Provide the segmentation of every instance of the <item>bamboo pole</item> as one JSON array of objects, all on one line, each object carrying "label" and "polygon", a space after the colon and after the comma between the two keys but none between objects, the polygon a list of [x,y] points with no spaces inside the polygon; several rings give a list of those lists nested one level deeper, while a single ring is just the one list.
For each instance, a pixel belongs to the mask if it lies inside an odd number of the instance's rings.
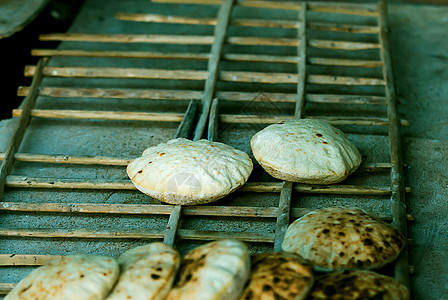
[{"label": "bamboo pole", "polygon": [[[31,117],[63,119],[85,119],[108,120],[142,121],[174,122],[181,122],[184,114],[180,113],[157,113],[135,112],[109,111],[94,111],[80,110],[82,111],[74,110],[43,110],[33,109],[31,112]],[[13,109],[13,117],[19,117],[22,113],[22,109]]]},{"label": "bamboo pole", "polygon": [[[165,79],[188,80],[206,80],[209,74],[207,71],[185,70],[168,70],[154,69],[132,68],[117,68],[97,67],[93,68],[87,67],[46,67],[43,72],[44,76],[53,77],[69,77],[74,78],[78,77],[85,78],[128,78],[151,79]],[[272,73],[250,72],[226,71],[216,72],[219,80],[223,81],[236,82],[267,83],[277,84],[280,83],[286,83],[297,84],[299,75],[292,73]],[[354,77],[344,76],[320,75],[307,75],[306,83],[317,84],[344,85],[363,85],[368,86],[385,85],[384,80],[377,78]],[[35,66],[25,66],[25,76],[32,76],[35,72]]]},{"label": "bamboo pole", "polygon": [[275,235],[274,246],[274,251],[278,252],[282,250],[282,245],[285,233],[289,225],[291,206],[292,186],[293,186],[292,182],[284,181],[282,189],[280,195],[279,203],[276,221]]},{"label": "bamboo pole", "polygon": [[[62,189],[101,189],[124,190],[137,190],[130,180],[114,180],[92,179],[62,178],[36,177],[8,175],[5,182],[6,186],[13,188],[39,188]],[[308,193],[362,195],[388,195],[392,192],[389,187],[378,187],[347,185],[317,185],[295,184],[293,190],[297,192]],[[265,193],[280,192],[282,189],[282,182],[249,182],[238,190],[242,192],[260,192]]]},{"label": "bamboo pole", "polygon": [[[41,203],[19,202],[0,202],[0,211],[33,212],[68,213],[80,213],[87,214],[91,213],[98,214],[117,214],[126,215],[130,214],[147,215],[170,215],[173,205],[157,204],[137,204],[89,203]],[[279,207],[267,207],[227,206],[209,206],[200,205],[196,206],[183,206],[182,215],[195,216],[226,217],[244,217],[267,218],[276,218],[279,213]],[[312,211],[312,209],[302,208],[291,208],[291,217],[298,218]],[[378,217],[384,221],[391,222],[393,216],[385,214],[379,214]],[[409,221],[415,220],[413,216],[409,214],[407,217]]]},{"label": "bamboo pole", "polygon": [[29,94],[24,101],[23,110],[22,108],[23,113],[20,117],[18,121],[13,134],[9,141],[8,145],[6,149],[5,155],[0,167],[0,199],[2,198],[4,190],[5,181],[13,166],[15,153],[17,152],[24,136],[29,123],[32,116],[32,110],[35,105],[38,96],[38,92],[37,88],[40,84],[43,78],[43,71],[48,60],[49,59],[44,58],[44,59],[39,60],[33,78]]},{"label": "bamboo pole", "polygon": [[[201,91],[177,90],[122,89],[109,89],[95,88],[91,89],[77,88],[43,87],[39,88],[40,96],[53,97],[88,98],[139,99],[170,100],[191,100],[201,98]],[[358,104],[367,105],[386,105],[385,97],[380,96],[364,95],[323,94],[318,94],[306,93],[306,101],[312,103]],[[263,97],[259,97],[261,93],[251,92],[216,91],[215,95],[222,101],[248,101],[261,102],[267,99],[272,102],[290,102],[295,103],[296,99],[296,94],[290,93],[262,93]],[[19,87],[18,92],[18,96],[26,96],[29,92],[29,87]]]},{"label": "bamboo pole", "polygon": [[[378,17],[378,22],[380,26],[381,58],[383,62],[383,74],[386,84],[385,90],[387,102],[387,111],[389,122],[389,134],[391,165],[391,207],[393,219],[393,225],[407,236],[407,225],[405,192],[403,168],[402,151],[401,139],[399,130],[400,124],[400,120],[398,117],[398,112],[391,59],[389,51],[387,12],[387,2],[382,0],[379,5],[379,9],[380,13]],[[396,279],[410,289],[410,285],[407,244],[405,247],[396,261],[394,265],[394,275]]]},{"label": "bamboo pole", "polygon": [[205,82],[204,93],[202,99],[202,111],[195,129],[193,140],[199,140],[202,136],[204,132],[209,115],[217,81],[220,74],[220,67],[221,55],[227,33],[228,26],[233,7],[233,0],[224,0],[218,12],[218,21],[214,31],[214,40],[211,49],[210,58],[208,62],[208,74]]}]

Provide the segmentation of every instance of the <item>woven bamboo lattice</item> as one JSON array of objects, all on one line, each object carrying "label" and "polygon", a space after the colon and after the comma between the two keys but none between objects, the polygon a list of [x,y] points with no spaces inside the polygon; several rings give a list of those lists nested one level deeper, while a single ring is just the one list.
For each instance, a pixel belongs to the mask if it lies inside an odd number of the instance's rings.
[{"label": "woven bamboo lattice", "polygon": [[[194,46],[209,47],[210,51],[196,51],[194,47],[184,51],[142,51],[85,49],[81,47],[50,49],[34,49],[31,54],[43,57],[36,66],[26,66],[25,75],[34,77],[31,87],[19,87],[18,96],[27,96],[22,107],[13,111],[13,116],[18,118],[17,126],[6,152],[1,154],[0,196],[20,189],[86,191],[103,190],[137,192],[131,181],[91,178],[37,177],[25,174],[11,175],[15,163],[59,164],[68,168],[79,166],[125,167],[133,157],[84,155],[57,154],[21,153],[19,148],[32,119],[62,119],[116,121],[178,124],[175,137],[200,139],[207,133],[209,140],[221,140],[223,129],[230,131],[244,124],[255,128],[290,118],[322,118],[349,133],[388,137],[387,150],[391,161],[365,162],[352,177],[363,176],[363,184],[356,183],[321,186],[252,179],[236,193],[276,195],[278,205],[233,205],[224,199],[215,204],[183,207],[162,204],[66,202],[4,201],[0,203],[2,213],[105,215],[122,217],[132,215],[165,215],[163,228],[124,228],[102,229],[46,227],[9,228],[3,223],[0,234],[4,239],[25,237],[29,239],[109,239],[132,240],[163,239],[165,243],[175,246],[187,240],[204,241],[234,237],[251,243],[265,243],[276,251],[280,250],[285,231],[290,222],[312,210],[308,207],[297,207],[294,196],[310,195],[353,196],[354,205],[365,203],[372,197],[380,197],[391,209],[378,215],[407,234],[407,222],[413,218],[406,213],[405,194],[411,190],[404,186],[399,127],[408,125],[407,121],[398,118],[387,31],[387,8],[384,0],[379,5],[308,2],[282,2],[239,0],[155,0],[162,4],[197,5],[217,12],[215,17],[196,17],[176,15],[117,12],[115,16],[121,22],[136,22],[177,26],[213,27],[213,35],[160,34],[62,33],[40,35],[41,41],[56,41],[116,45],[120,44]],[[38,97],[80,99],[133,99],[166,103],[190,103],[184,112],[36,109]],[[166,61],[187,60],[207,63],[207,69],[145,68],[113,67],[101,65],[78,66],[68,65],[48,66],[53,59],[64,57],[110,59],[155,59]],[[41,84],[46,79],[85,79],[156,80],[199,82],[203,88],[190,88],[101,87]],[[183,218],[217,217],[228,218],[263,219],[275,223],[273,232],[239,230],[225,226],[219,231],[188,229],[182,227]],[[0,265],[11,269],[44,264],[59,256],[45,253],[1,253]],[[406,248],[392,267],[395,278],[409,287],[410,267]],[[278,65],[295,72],[242,71],[248,63]],[[239,8],[260,10],[265,17],[272,12],[284,11],[285,19],[274,13],[275,19],[268,19],[237,12]],[[391,174],[387,185],[370,184],[370,178],[379,174]],[[235,28],[266,30],[266,35],[242,36]],[[269,36],[270,30],[294,32],[294,36]],[[0,282],[0,292],[7,293],[15,284]],[[242,105],[243,110],[232,111],[230,107]],[[341,115],[326,114],[328,107]],[[263,107],[266,101],[271,105],[271,113]],[[263,173],[262,169],[256,165],[253,173]],[[247,103],[251,105],[249,111],[243,109]],[[234,69],[235,64],[243,67]]]}]

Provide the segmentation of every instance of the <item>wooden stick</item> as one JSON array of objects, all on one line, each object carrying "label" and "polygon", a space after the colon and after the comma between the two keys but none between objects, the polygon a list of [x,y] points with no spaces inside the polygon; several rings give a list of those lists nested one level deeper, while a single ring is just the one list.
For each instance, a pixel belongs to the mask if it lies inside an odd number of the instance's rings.
[{"label": "wooden stick", "polygon": [[[0,228],[0,236],[16,237],[55,238],[100,238],[123,239],[156,239],[163,238],[165,234],[166,230],[148,229],[130,229],[108,230],[78,229],[44,228]],[[270,233],[242,232],[201,231],[195,230],[179,229],[177,237],[181,239],[194,240],[216,240],[233,238],[248,242],[256,242],[273,243],[274,239],[274,235]]]},{"label": "wooden stick", "polygon": [[319,65],[342,66],[364,67],[367,68],[379,67],[383,66],[381,61],[369,60],[348,59],[336,58],[326,58],[312,57],[308,57],[308,63],[310,64]]},{"label": "wooden stick", "polygon": [[[32,117],[66,119],[86,119],[109,120],[143,121],[175,122],[181,122],[183,118],[184,114],[180,113],[157,113],[135,112],[109,111],[88,111],[66,110],[40,110],[34,109],[30,112]],[[13,117],[19,117],[22,113],[22,109],[13,109]]]},{"label": "wooden stick", "polygon": [[176,205],[172,207],[172,210],[167,224],[166,231],[167,232],[164,238],[164,243],[170,246],[174,246],[174,241],[177,233],[180,221],[180,218],[182,206],[180,205]]},{"label": "wooden stick", "polygon": [[[8,187],[21,188],[39,188],[62,189],[104,189],[127,190],[137,190],[130,180],[111,180],[89,179],[63,178],[52,178],[9,175],[6,179],[6,184]],[[354,186],[356,185],[317,185],[295,184],[293,188],[296,192],[309,193],[336,194],[367,195],[389,195],[391,192],[390,188],[384,187]],[[238,191],[245,192],[280,192],[282,188],[282,182],[248,182]]]},{"label": "wooden stick", "polygon": [[60,259],[63,255],[34,255],[14,254],[0,254],[0,266],[36,266],[48,264],[50,262]]},{"label": "wooden stick", "polygon": [[[38,203],[16,202],[0,202],[0,211],[44,212],[61,213],[67,213],[124,214],[169,215],[172,211],[172,205],[142,204],[114,204],[68,203]],[[183,206],[182,215],[201,216],[240,217],[276,218],[278,215],[278,207],[257,207],[235,206],[210,206]],[[291,217],[298,218],[312,211],[312,209],[300,208],[291,208]],[[377,216],[383,220],[388,222],[392,221],[392,215],[382,214]],[[414,217],[410,213],[407,217],[409,221],[413,221]]]},{"label": "wooden stick", "polygon": [[214,41],[211,48],[210,58],[208,62],[208,74],[206,79],[202,101],[202,111],[195,130],[193,140],[199,140],[202,136],[205,129],[208,118],[213,96],[214,96],[216,84],[220,73],[219,69],[222,51],[233,6],[233,0],[224,0],[218,12],[218,21],[214,31]]},{"label": "wooden stick", "polygon": [[[290,115],[279,115],[275,116],[271,115],[239,115],[221,114],[220,117],[220,121],[224,123],[239,123],[250,124],[248,123],[257,124],[270,124],[294,118],[294,116]],[[324,120],[331,124],[336,125],[346,125],[369,126],[388,126],[388,120],[384,118],[367,118],[345,117],[341,118],[333,117],[306,117],[309,118],[315,118]],[[409,122],[406,120],[402,120],[401,126],[409,126]]]},{"label": "wooden stick", "polygon": [[214,98],[213,101],[210,112],[209,124],[208,129],[208,137],[207,139],[211,141],[218,141],[219,137],[218,136],[218,121],[219,109],[218,111],[219,106],[219,102],[218,98]]},{"label": "wooden stick", "polygon": [[370,26],[350,24],[338,24],[332,23],[314,22],[310,22],[307,28],[312,30],[333,31],[339,32],[362,33],[378,33],[380,29],[376,26]]},{"label": "wooden stick", "polygon": [[16,285],[16,283],[0,283],[0,295],[8,294]]},{"label": "wooden stick", "polygon": [[191,100],[188,106],[185,114],[174,136],[174,138],[188,138],[193,128],[194,123],[197,112],[198,106],[196,100]]},{"label": "wooden stick", "polygon": [[[39,39],[43,41],[74,41],[97,42],[120,43],[148,43],[171,44],[212,45],[214,40],[213,36],[172,35],[156,35],[134,34],[95,34],[73,33],[53,33],[39,35]],[[230,44],[239,45],[248,45],[287,46],[297,47],[299,43],[297,39],[283,38],[255,37],[232,36],[227,38],[226,42]],[[353,50],[379,49],[380,44],[374,43],[343,41],[325,40],[313,39],[309,41],[309,45],[313,47],[328,49]]]},{"label": "wooden stick", "polygon": [[274,247],[274,251],[278,252],[282,250],[282,245],[285,233],[289,224],[290,211],[291,207],[292,182],[285,181],[282,188],[280,196],[279,205],[277,215],[275,234]]},{"label": "wooden stick", "polygon": [[[115,89],[100,89],[70,88],[48,87],[43,87],[39,89],[41,96],[53,97],[88,98],[106,98],[125,99],[130,98],[134,99],[177,100],[189,100],[201,98],[202,93],[200,91],[178,90]],[[367,105],[386,105],[385,97],[366,95],[319,94],[306,93],[306,101],[314,103],[360,104]],[[248,92],[234,92],[218,91],[214,94],[222,101],[265,101],[262,99],[268,99],[272,102],[296,102],[296,94],[290,93],[262,93],[263,97],[259,97],[260,93]],[[29,87],[19,87],[18,92],[18,96],[26,96],[29,92]]]},{"label": "wooden stick", "polygon": [[[83,156],[61,155],[34,154],[24,153],[16,153],[14,157],[15,162],[16,161],[37,162],[48,163],[77,164],[90,165],[104,165],[127,166],[131,160],[132,160],[136,157],[121,157],[123,158],[116,157],[94,156]],[[390,167],[390,163],[371,163],[367,164],[362,164],[358,170],[364,172],[376,172],[389,171]],[[0,160],[3,160],[5,156],[5,153],[0,153]],[[258,162],[254,162],[255,166]]]},{"label": "wooden stick", "polygon": [[[403,167],[401,139],[399,130],[400,124],[400,120],[398,116],[398,112],[392,67],[392,64],[389,51],[387,14],[387,1],[381,0],[379,7],[380,13],[378,17],[378,22],[380,26],[380,39],[381,47],[380,51],[383,64],[383,75],[385,79],[386,85],[385,89],[387,102],[387,110],[389,121],[388,123],[391,164],[391,207],[393,219],[393,225],[407,236],[407,228],[406,205]],[[410,288],[410,284],[407,245],[405,247],[396,261],[394,265],[395,277],[399,282]]]},{"label": "wooden stick", "polygon": [[303,2],[303,6],[298,15],[301,24],[298,30],[298,40],[301,40],[297,49],[297,55],[301,58],[298,64],[298,73],[297,96],[295,110],[295,117],[300,119],[304,116],[305,104],[305,84],[307,75],[306,74],[306,58],[307,40],[306,36],[307,20],[306,21],[307,4]]},{"label": "wooden stick", "polygon": [[[252,7],[265,8],[276,9],[295,10],[300,9],[300,4],[289,1],[246,1],[242,1],[240,0],[236,2],[236,5],[241,6]],[[199,4],[220,5],[224,0],[152,0],[152,2],[157,3],[167,3],[188,4]]]},{"label": "wooden stick", "polygon": [[30,93],[24,101],[23,110],[22,108],[23,113],[20,117],[18,121],[13,134],[9,141],[8,145],[6,149],[5,156],[1,164],[0,169],[0,198],[1,200],[4,190],[4,188],[7,175],[9,174],[13,166],[15,153],[17,152],[24,136],[32,115],[32,110],[35,105],[38,96],[38,92],[37,88],[40,84],[43,78],[43,71],[49,59],[44,58],[39,60],[33,78],[31,86]]}]

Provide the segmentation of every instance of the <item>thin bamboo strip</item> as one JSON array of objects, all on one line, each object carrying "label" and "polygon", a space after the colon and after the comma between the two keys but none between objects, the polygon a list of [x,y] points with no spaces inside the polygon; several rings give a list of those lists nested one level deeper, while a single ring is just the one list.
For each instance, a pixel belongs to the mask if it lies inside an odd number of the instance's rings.
[{"label": "thin bamboo strip", "polygon": [[[241,115],[225,114],[221,114],[220,117],[221,122],[225,123],[266,124],[276,123],[282,121],[294,118],[294,116],[290,115]],[[345,125],[368,126],[387,126],[389,121],[385,118],[375,118],[338,117],[306,117],[309,118],[316,118],[324,120],[331,124],[336,125]],[[409,122],[406,120],[401,120],[401,126],[409,126]]]},{"label": "thin bamboo strip", "polygon": [[275,234],[274,247],[274,251],[279,252],[277,251],[282,251],[282,245],[285,233],[289,225],[291,205],[292,186],[293,186],[292,182],[285,181],[281,190],[277,215]]},{"label": "thin bamboo strip", "polygon": [[233,7],[234,0],[224,0],[218,12],[218,21],[214,31],[214,41],[211,48],[211,51],[207,69],[208,73],[204,87],[204,91],[202,99],[202,111],[195,129],[193,140],[199,140],[202,136],[208,119],[217,81],[220,74],[219,67],[220,67],[221,55],[227,33],[227,30]]},{"label": "thin bamboo strip", "polygon": [[0,266],[29,266],[44,265],[55,260],[60,259],[63,255],[35,255],[15,254],[0,254]]},{"label": "thin bamboo strip", "polygon": [[166,232],[164,239],[164,243],[170,246],[174,245],[175,238],[178,230],[180,219],[182,207],[181,205],[174,205],[176,206],[172,206],[172,211],[171,209],[170,215],[166,228]]},{"label": "thin bamboo strip", "polygon": [[[104,78],[129,78],[152,79],[169,79],[192,80],[202,80],[206,79],[208,75],[208,71],[184,70],[168,70],[154,69],[132,68],[108,68],[98,67],[94,68],[86,67],[47,67],[43,69],[44,76],[55,77],[61,77]],[[298,75],[293,73],[272,73],[252,72],[220,71],[218,77],[220,81],[241,82],[266,83],[276,84],[281,83],[289,83],[294,84],[298,82]],[[306,79],[307,83],[318,84],[347,85],[364,85],[369,86],[384,85],[384,80],[376,78],[353,77],[324,75],[308,75]],[[32,76],[35,72],[35,66],[25,66],[25,76]]]},{"label": "thin bamboo strip", "polygon": [[298,78],[297,91],[297,95],[295,109],[295,117],[301,119],[304,115],[305,105],[306,101],[305,94],[305,85],[307,76],[306,67],[307,40],[306,36],[307,22],[307,4],[303,2],[303,6],[298,15],[301,25],[298,30],[297,35],[298,35],[299,45],[297,49],[297,54],[301,59],[298,64],[297,73]]},{"label": "thin bamboo strip", "polygon": [[[180,113],[157,113],[135,112],[109,111],[87,111],[65,110],[42,110],[34,109],[30,112],[32,117],[48,118],[79,119],[115,120],[138,121],[148,121],[171,122],[181,122],[184,114]],[[13,109],[13,117],[19,117],[22,113],[22,109]]]},{"label": "thin bamboo strip", "polygon": [[153,58],[176,59],[183,59],[206,60],[210,57],[208,53],[190,53],[160,52],[138,51],[102,51],[80,50],[72,50],[50,49],[31,49],[31,55],[36,56],[54,56],[97,57],[127,58]]},{"label": "thin bamboo strip", "polygon": [[[0,236],[17,237],[30,237],[53,238],[103,238],[126,239],[158,239],[164,237],[166,230],[146,229],[125,229],[103,230],[84,229],[38,228],[0,228]],[[178,229],[178,233],[177,237],[181,239],[194,240],[216,240],[232,238],[248,242],[259,242],[272,243],[274,239],[274,234],[268,233],[246,232],[232,232],[210,231],[203,231],[183,229]]]},{"label": "thin bamboo strip", "polygon": [[[53,33],[39,35],[39,39],[43,41],[73,41],[96,42],[121,43],[150,43],[173,44],[211,45],[215,37],[211,36],[175,35],[156,35],[134,34],[95,34],[73,33]],[[274,46],[291,46],[296,47],[299,43],[297,39],[285,38],[255,37],[245,36],[233,36],[227,38],[226,42],[230,44],[239,45],[253,45],[257,46],[261,45]],[[380,45],[376,43],[357,42],[311,39],[309,42],[310,46],[327,49],[352,50],[378,49]]]},{"label": "thin bamboo strip", "polygon": [[[114,16],[118,19],[126,21],[149,22],[159,23],[182,24],[207,25],[217,25],[217,19],[211,18],[200,18],[168,15],[131,13],[118,13]],[[314,30],[318,30],[355,33],[378,33],[378,27],[374,26],[359,25],[353,24],[324,23],[320,22],[310,22],[307,28]],[[278,28],[289,28],[287,29],[299,28],[301,22],[284,20],[262,19],[234,19],[230,21],[230,25],[237,26],[259,27]]]},{"label": "thin bamboo strip", "polygon": [[[153,14],[121,13],[117,13],[115,16],[117,19],[126,21],[149,22],[159,23],[178,24],[208,25],[217,25],[217,18],[196,18],[180,16],[166,15]],[[230,25],[237,26],[257,27],[280,28],[298,28],[298,23],[293,21],[279,20],[246,19],[234,19],[230,21]]]},{"label": "thin bamboo strip", "polygon": [[[51,97],[90,98],[112,98],[123,99],[130,98],[134,99],[177,100],[189,100],[201,98],[201,91],[177,90],[163,90],[117,89],[107,89],[95,88],[91,89],[77,88],[41,87],[39,90],[41,96]],[[385,97],[366,95],[319,94],[306,93],[306,101],[316,103],[362,104],[381,105],[386,104]],[[222,101],[248,101],[261,102],[267,99],[271,102],[296,102],[296,94],[278,93],[235,92],[218,91],[214,94]],[[26,96],[29,92],[29,87],[19,87],[18,92],[18,96]],[[263,95],[263,97],[258,96]]]},{"label": "thin bamboo strip", "polygon": [[13,166],[15,153],[17,152],[24,136],[29,123],[32,116],[32,110],[36,102],[38,96],[38,92],[37,88],[40,84],[43,78],[43,71],[49,59],[44,58],[44,59],[39,60],[36,70],[33,77],[30,93],[26,98],[24,102],[23,109],[23,113],[19,119],[16,126],[13,134],[10,139],[6,150],[4,159],[2,161],[0,168],[0,200],[3,194],[5,183],[7,176],[10,172]]},{"label": "thin bamboo strip", "polygon": [[353,24],[342,24],[328,23],[314,22],[310,22],[307,28],[313,30],[334,31],[339,32],[362,33],[378,33],[379,29],[378,27],[374,26],[357,25]]},{"label": "thin bamboo strip", "polygon": [[[68,213],[123,214],[170,215],[172,209],[172,205],[140,204],[121,204],[103,203],[99,204],[83,203],[38,203],[16,202],[0,202],[0,211],[42,212],[61,213]],[[226,217],[249,217],[276,218],[278,214],[278,207],[257,207],[235,206],[209,206],[202,205],[200,206],[184,206],[182,215],[197,216]],[[300,208],[291,208],[291,217],[298,218],[312,211],[312,209]],[[377,216],[383,220],[388,222],[392,221],[392,215],[381,214]],[[409,221],[413,221],[414,217],[410,214],[406,216]]]},{"label": "thin bamboo strip", "polygon": [[326,58],[312,57],[308,57],[308,63],[316,65],[320,65],[341,66],[366,67],[369,68],[377,67],[381,67],[382,66],[382,62],[381,61],[369,60],[348,59],[334,58]]},{"label": "thin bamboo strip", "polygon": [[[126,157],[128,158],[120,157],[90,156],[55,155],[44,154],[16,153],[14,157],[14,161],[34,162],[51,163],[72,164],[93,165],[126,166],[128,165],[130,161],[136,157]],[[389,171],[390,167],[390,163],[369,163],[367,164],[362,164],[358,169],[359,171],[368,172],[374,172]],[[3,160],[5,156],[5,153],[0,153],[0,160]],[[255,161],[254,163],[256,166],[257,164]]]},{"label": "thin bamboo strip", "polygon": [[[26,176],[8,175],[6,179],[5,185],[13,188],[39,188],[62,189],[103,189],[126,190],[137,190],[130,180],[113,180],[91,179],[63,178],[32,177]],[[339,194],[362,195],[389,195],[392,191],[387,187],[378,187],[347,185],[317,185],[295,184],[293,190],[297,192],[306,193]],[[280,192],[282,189],[282,182],[248,182],[238,191],[245,192]]]},{"label": "thin bamboo strip", "polygon": [[[400,120],[398,116],[398,110],[392,68],[392,64],[389,51],[387,12],[387,1],[381,0],[379,7],[380,13],[378,17],[378,22],[380,26],[380,32],[379,37],[381,44],[380,52],[383,63],[383,74],[386,84],[385,91],[388,104],[387,111],[389,122],[389,137],[391,164],[391,207],[393,219],[393,225],[395,226],[407,236],[407,228],[406,205],[403,166],[401,138],[399,130],[400,124]],[[410,289],[409,266],[407,245],[406,245],[394,265],[394,275],[396,279]]]},{"label": "thin bamboo strip", "polygon": [[380,44],[376,43],[354,42],[343,41],[329,40],[315,40],[311,39],[310,41],[309,39],[309,46],[318,48],[327,49],[351,50],[359,50],[376,49],[380,48]]},{"label": "thin bamboo strip", "polygon": [[219,102],[218,98],[214,98],[213,101],[210,111],[210,116],[209,121],[208,132],[207,132],[209,141],[216,141],[219,139],[218,132],[218,128]]},{"label": "thin bamboo strip", "polygon": [[[199,99],[203,96],[201,91],[185,90],[161,90],[139,89],[112,89],[94,88],[90,89],[82,88],[72,88],[50,87],[39,87],[40,96],[52,97],[77,98],[96,98],[129,99],[143,99],[166,100],[190,100]],[[26,96],[29,92],[29,87],[19,87],[18,92],[18,96]]]},{"label": "thin bamboo strip", "polygon": [[[377,6],[365,3],[359,3],[353,4],[341,2],[312,2],[313,5],[310,6],[310,10],[319,12],[323,12],[345,14],[349,14],[365,16],[378,16]],[[235,3],[239,6],[254,7],[272,9],[295,10],[301,9],[301,4],[290,1],[262,1],[244,0],[240,0]],[[159,3],[193,4],[213,4],[218,5],[222,3],[222,0],[152,0],[152,2]]]}]

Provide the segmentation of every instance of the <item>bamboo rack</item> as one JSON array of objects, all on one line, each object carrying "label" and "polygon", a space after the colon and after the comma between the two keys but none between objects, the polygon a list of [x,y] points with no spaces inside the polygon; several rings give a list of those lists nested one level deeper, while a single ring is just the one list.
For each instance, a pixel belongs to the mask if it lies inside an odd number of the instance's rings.
[{"label": "bamboo rack", "polygon": [[[97,190],[138,192],[130,180],[117,180],[90,178],[38,177],[11,173],[14,162],[59,164],[73,169],[80,165],[110,167],[125,167],[134,157],[80,156],[67,154],[20,153],[19,148],[31,118],[59,119],[155,122],[179,122],[175,137],[190,137],[195,140],[202,139],[206,132],[208,140],[219,141],[219,128],[231,124],[268,124],[294,118],[319,118],[337,126],[381,127],[388,129],[390,161],[363,164],[355,174],[374,176],[380,172],[390,173],[390,184],[382,186],[371,184],[308,185],[277,181],[250,181],[235,193],[271,193],[278,197],[278,205],[260,206],[215,205],[191,206],[152,204],[46,203],[29,200],[0,202],[0,210],[4,213],[55,213],[69,215],[113,214],[117,216],[142,215],[169,216],[162,229],[119,229],[97,230],[86,228],[0,228],[0,236],[13,238],[26,237],[33,239],[43,238],[128,240],[133,239],[157,239],[174,246],[186,240],[205,241],[235,237],[244,241],[269,244],[276,250],[280,250],[286,228],[293,219],[303,216],[313,209],[294,207],[302,194],[331,195],[354,195],[358,204],[366,203],[372,197],[379,197],[386,202],[390,199],[391,211],[378,215],[381,219],[391,223],[407,234],[407,222],[413,221],[413,216],[406,212],[405,194],[412,190],[404,185],[399,128],[410,123],[398,117],[387,33],[387,8],[384,0],[379,4],[353,4],[330,2],[293,2],[238,0],[153,0],[154,3],[170,3],[217,6],[217,17],[199,18],[175,14],[171,15],[116,12],[115,17],[123,22],[148,22],[162,24],[181,24],[214,27],[214,35],[145,34],[65,33],[42,34],[39,40],[85,43],[90,45],[115,44],[210,46],[210,51],[136,51],[84,49],[32,49],[32,56],[43,57],[36,66],[26,66],[24,74],[34,78],[31,86],[18,87],[17,95],[26,97],[23,107],[13,111],[13,116],[19,118],[16,130],[5,153],[1,153],[0,197],[5,187],[12,192],[16,189],[43,189],[57,191],[90,191]],[[67,98],[76,100],[97,99],[135,99],[143,103],[189,101],[189,106],[184,113],[157,111],[117,111],[40,109],[34,106],[39,96],[62,101]],[[48,57],[77,57],[81,58],[191,60],[208,62],[205,70],[151,68],[107,67],[90,64],[83,66],[47,65]],[[272,232],[239,231],[231,227],[221,231],[193,230],[183,228],[182,220],[185,215],[189,218],[210,217],[268,219],[276,224]],[[140,88],[102,87],[55,84],[67,78],[75,80],[103,78],[107,79],[186,81],[202,84],[204,88],[152,88],[144,86]],[[42,265],[61,256],[42,253],[0,253],[0,266],[17,267]],[[264,98],[275,104],[290,105],[289,114],[230,113],[222,108],[235,102],[261,104]],[[358,114],[347,116],[310,115],[308,110],[310,105],[333,105],[340,108],[355,106],[368,109],[385,108],[388,115],[375,116]],[[296,19],[283,19],[233,18],[233,9],[240,6],[267,10],[293,12]],[[283,64],[295,68],[295,72],[263,72],[226,70],[222,62]],[[285,30],[296,30],[296,36],[276,38],[271,36],[234,36],[229,33],[229,26]],[[408,265],[407,249],[394,264],[394,277],[409,287],[409,275],[414,268]],[[257,53],[237,53],[234,49],[241,46],[261,46],[292,49],[296,51],[288,55]],[[262,84],[269,87],[280,84],[293,86],[288,92],[268,89],[262,93],[243,88],[221,89],[219,83],[242,85]],[[360,69],[371,75],[336,75],[329,72],[335,68]],[[346,20],[338,22],[315,18],[327,14],[346,16]],[[333,39],[315,38],[312,32],[329,32],[342,37]],[[15,283],[0,283],[0,293],[6,294]],[[366,19],[366,23],[355,23],[347,15]],[[52,78],[50,84],[42,84],[42,78]],[[325,72],[315,73],[312,68],[323,68]],[[255,172],[261,172],[260,166],[255,162]],[[357,92],[357,88],[366,88],[367,92]],[[234,47],[231,51],[224,50],[227,45]],[[371,57],[364,53],[375,53]],[[308,18],[310,11],[314,18]]]}]

